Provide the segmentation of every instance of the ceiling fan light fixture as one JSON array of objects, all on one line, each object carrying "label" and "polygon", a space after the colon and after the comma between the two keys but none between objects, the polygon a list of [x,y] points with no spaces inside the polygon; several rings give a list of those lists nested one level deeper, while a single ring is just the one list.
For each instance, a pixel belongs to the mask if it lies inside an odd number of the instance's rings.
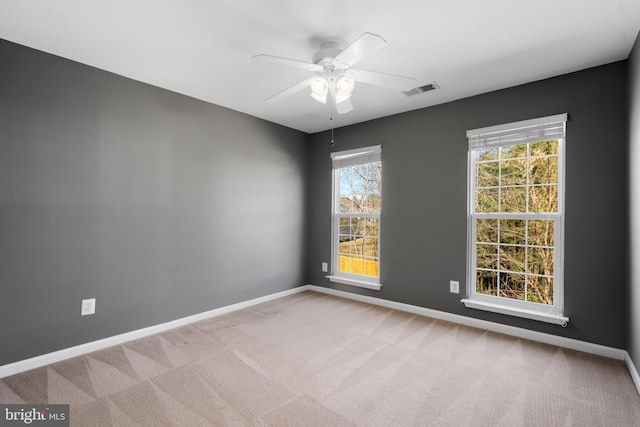
[{"label": "ceiling fan light fixture", "polygon": [[322,103],[326,103],[327,94],[329,89],[329,82],[324,76],[320,76],[312,81],[310,86],[312,91],[311,96],[318,101]]},{"label": "ceiling fan light fixture", "polygon": [[322,96],[315,93],[311,93],[311,96],[319,102],[325,104],[326,104],[326,100],[327,96],[326,95]]},{"label": "ceiling fan light fixture", "polygon": [[335,97],[335,101],[337,105],[338,104],[345,101],[351,97],[351,94],[343,95],[336,93]]},{"label": "ceiling fan light fixture", "polygon": [[351,97],[351,92],[353,92],[353,88],[355,84],[355,80],[352,76],[342,75],[336,81],[336,85],[335,89],[336,93],[336,102],[340,102],[345,101]]}]

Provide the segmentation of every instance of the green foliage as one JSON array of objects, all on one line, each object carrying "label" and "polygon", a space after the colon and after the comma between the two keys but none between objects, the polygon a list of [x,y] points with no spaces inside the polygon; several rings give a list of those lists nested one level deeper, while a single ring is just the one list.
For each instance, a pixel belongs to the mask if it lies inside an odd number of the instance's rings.
[{"label": "green foliage", "polygon": [[475,204],[476,212],[557,212],[558,184],[558,141],[543,141],[535,143],[518,145],[478,151],[476,161]]},{"label": "green foliage", "polygon": [[[476,292],[485,294],[545,304],[553,304],[554,244],[554,222],[550,220],[502,219],[483,219],[476,219]],[[534,143],[476,151],[475,209],[479,213],[497,213],[558,212],[558,141],[542,141]]]}]

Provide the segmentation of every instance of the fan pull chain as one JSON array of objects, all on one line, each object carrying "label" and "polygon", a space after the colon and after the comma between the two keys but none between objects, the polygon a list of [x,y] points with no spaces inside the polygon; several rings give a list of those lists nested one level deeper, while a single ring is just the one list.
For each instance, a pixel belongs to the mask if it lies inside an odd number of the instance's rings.
[{"label": "fan pull chain", "polygon": [[334,137],[334,133],[333,118],[333,114],[332,112],[330,116],[331,126],[331,141],[330,146],[333,147],[335,146]]},{"label": "fan pull chain", "polygon": [[334,97],[335,96],[333,91],[334,89],[334,70],[332,67],[331,71],[330,82],[330,86],[329,90],[331,94],[332,101],[329,106],[330,116],[329,118],[331,123],[331,141],[330,146],[333,147],[335,146],[334,137],[334,129],[333,118],[335,106],[335,101],[333,101]]}]

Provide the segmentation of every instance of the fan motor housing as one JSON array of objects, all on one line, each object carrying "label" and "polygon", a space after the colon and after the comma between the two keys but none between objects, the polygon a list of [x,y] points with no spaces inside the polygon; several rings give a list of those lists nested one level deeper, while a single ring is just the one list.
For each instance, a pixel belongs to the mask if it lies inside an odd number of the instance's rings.
[{"label": "fan motor housing", "polygon": [[348,68],[348,65],[344,64],[334,59],[344,50],[340,48],[338,43],[334,42],[326,42],[321,45],[321,49],[313,55],[313,63],[323,66],[326,70],[327,68],[334,69],[343,69]]}]

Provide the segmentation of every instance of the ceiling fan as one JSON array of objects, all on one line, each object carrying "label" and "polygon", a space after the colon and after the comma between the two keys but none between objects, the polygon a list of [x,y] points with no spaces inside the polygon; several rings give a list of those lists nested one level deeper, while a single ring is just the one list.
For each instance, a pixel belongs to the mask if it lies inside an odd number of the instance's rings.
[{"label": "ceiling fan", "polygon": [[330,98],[330,105],[335,106],[335,111],[340,114],[347,113],[353,109],[350,99],[356,81],[369,84],[405,91],[412,89],[415,83],[415,79],[391,74],[352,68],[358,62],[384,47],[387,43],[381,36],[366,32],[344,49],[340,49],[337,43],[333,42],[322,43],[320,50],[313,56],[312,63],[263,54],[253,56],[252,60],[269,62],[304,69],[316,74],[266,99],[265,102],[277,102],[307,87],[311,87],[311,97],[324,104]]}]

